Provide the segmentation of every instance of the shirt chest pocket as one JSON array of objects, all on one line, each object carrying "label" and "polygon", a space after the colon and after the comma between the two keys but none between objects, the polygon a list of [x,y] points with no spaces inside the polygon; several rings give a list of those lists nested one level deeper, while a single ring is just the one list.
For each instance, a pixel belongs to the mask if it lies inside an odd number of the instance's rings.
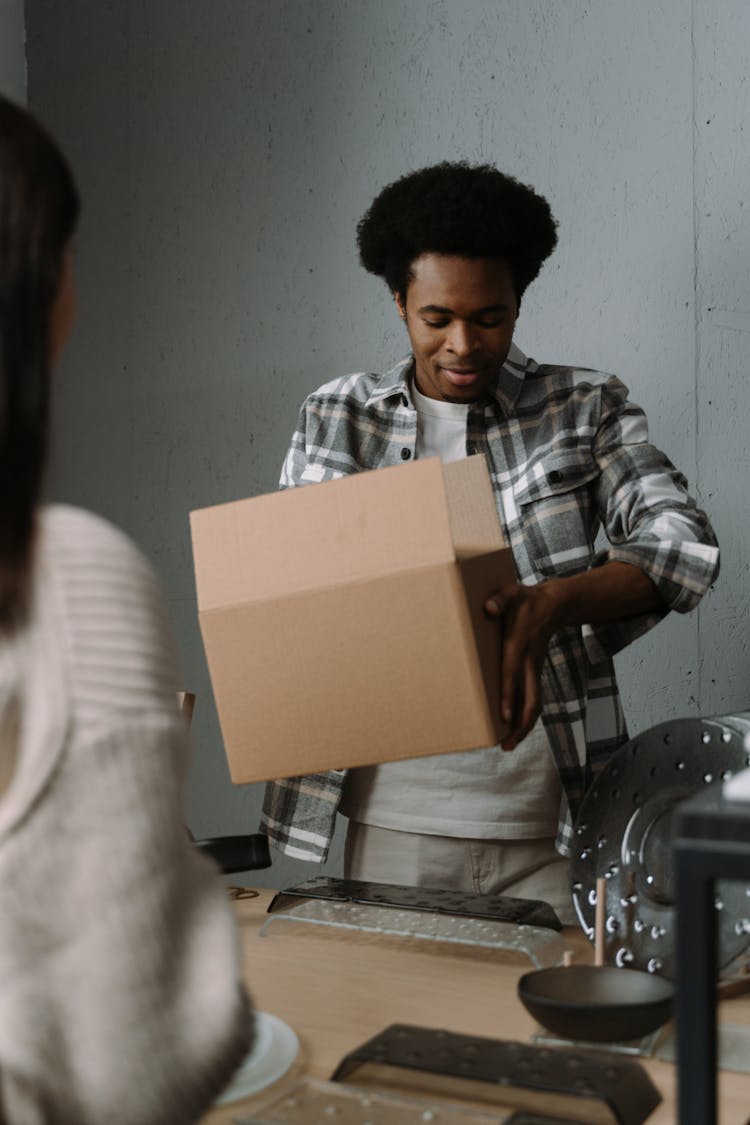
[{"label": "shirt chest pocket", "polygon": [[516,509],[519,531],[534,571],[543,578],[581,572],[589,566],[593,553],[593,546],[599,524],[595,501],[594,486],[601,470],[587,449],[574,449],[550,453],[527,466],[526,471],[513,486],[513,496]]}]

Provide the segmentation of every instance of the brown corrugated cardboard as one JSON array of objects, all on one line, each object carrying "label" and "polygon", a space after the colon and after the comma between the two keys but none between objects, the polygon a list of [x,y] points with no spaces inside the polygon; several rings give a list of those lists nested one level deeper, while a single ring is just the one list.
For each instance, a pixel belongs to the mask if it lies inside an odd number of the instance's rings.
[{"label": "brown corrugated cardboard", "polygon": [[482,606],[487,594],[516,577],[510,551],[504,546],[484,457],[477,456],[447,465],[429,459],[195,511],[191,523],[200,623],[232,781],[242,783],[493,745],[503,733],[498,706],[498,623],[485,617]]}]

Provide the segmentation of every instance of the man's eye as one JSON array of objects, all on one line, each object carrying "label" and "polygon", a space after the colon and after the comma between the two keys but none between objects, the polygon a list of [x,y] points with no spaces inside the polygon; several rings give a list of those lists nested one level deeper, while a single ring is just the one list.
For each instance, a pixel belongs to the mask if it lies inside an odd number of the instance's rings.
[{"label": "man's eye", "polygon": [[497,317],[499,318],[483,319],[477,321],[478,326],[482,328],[492,328],[500,326],[503,322],[503,317]]},{"label": "man's eye", "polygon": [[434,320],[428,319],[424,319],[424,324],[429,327],[435,328],[439,328],[446,327],[449,323],[447,319]]}]

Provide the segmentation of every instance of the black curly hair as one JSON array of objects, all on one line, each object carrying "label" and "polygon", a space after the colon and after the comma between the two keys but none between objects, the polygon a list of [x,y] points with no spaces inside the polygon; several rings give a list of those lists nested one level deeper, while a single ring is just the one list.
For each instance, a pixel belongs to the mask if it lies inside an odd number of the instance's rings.
[{"label": "black curly hair", "polygon": [[547,201],[532,189],[490,165],[471,165],[465,162],[443,162],[408,174],[383,188],[356,227],[360,261],[366,270],[384,279],[391,290],[405,300],[413,262],[425,252],[471,257],[502,257],[509,263],[519,308],[523,294],[557,244],[556,224]]}]

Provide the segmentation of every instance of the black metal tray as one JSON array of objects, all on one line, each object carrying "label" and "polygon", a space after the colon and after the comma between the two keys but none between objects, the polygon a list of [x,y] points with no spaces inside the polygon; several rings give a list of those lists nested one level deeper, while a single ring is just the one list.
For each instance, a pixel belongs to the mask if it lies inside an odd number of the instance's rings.
[{"label": "black metal tray", "polygon": [[499,895],[480,895],[433,888],[422,888],[319,876],[279,892],[273,899],[268,908],[269,913],[282,909],[300,898],[315,898],[333,901],[386,906],[502,921],[514,924],[561,930],[561,922],[550,905],[540,900],[522,899]]},{"label": "black metal tray", "polygon": [[[621,1125],[640,1125],[660,1102],[662,1097],[644,1068],[638,1062],[578,1049],[556,1049],[395,1023],[344,1057],[333,1074],[332,1080],[383,1088],[391,1086],[453,1101],[458,1097],[517,1107],[529,1119],[550,1117],[569,1122],[581,1122],[582,1098],[588,1103],[584,1116],[587,1121],[613,1121]],[[593,1101],[601,1103],[601,1115],[597,1114]]]}]

